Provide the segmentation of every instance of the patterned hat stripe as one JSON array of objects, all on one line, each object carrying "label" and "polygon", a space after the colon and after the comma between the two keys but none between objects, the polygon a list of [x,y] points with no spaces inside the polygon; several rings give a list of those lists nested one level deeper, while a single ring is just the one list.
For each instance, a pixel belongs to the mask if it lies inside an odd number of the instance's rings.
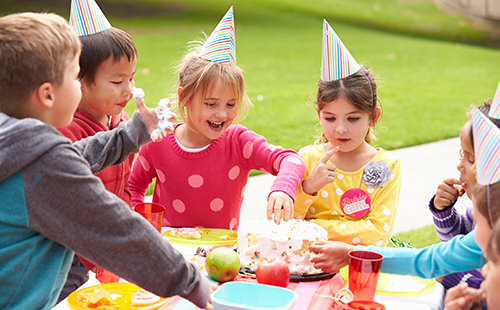
[{"label": "patterned hat stripe", "polygon": [[208,60],[228,65],[236,66],[235,47],[234,22],[233,21],[234,14],[232,6],[230,8],[214,30],[200,50],[198,56]]},{"label": "patterned hat stripe", "polygon": [[329,81],[341,79],[353,74],[360,69],[359,65],[349,52],[340,39],[328,23],[324,19],[323,34],[321,79],[324,81]]},{"label": "patterned hat stripe", "polygon": [[70,20],[70,24],[76,32],[78,36],[82,36],[94,34],[110,28],[112,27],[101,10],[97,4],[94,0],[72,0],[71,9]]},{"label": "patterned hat stripe", "polygon": [[499,119],[500,117],[500,81],[499,81],[491,106],[489,113],[489,116],[494,118]]},{"label": "patterned hat stripe", "polygon": [[472,113],[472,119],[475,155],[477,166],[477,182],[481,185],[488,185],[496,183],[500,180],[500,129],[475,107],[471,107]]}]

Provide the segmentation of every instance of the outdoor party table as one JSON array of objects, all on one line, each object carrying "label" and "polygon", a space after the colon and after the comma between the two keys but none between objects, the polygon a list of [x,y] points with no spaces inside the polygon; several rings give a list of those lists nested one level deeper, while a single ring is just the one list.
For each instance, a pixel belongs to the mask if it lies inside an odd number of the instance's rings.
[{"label": "outdoor party table", "polygon": [[[297,282],[290,282],[287,287],[295,292],[299,296],[291,310],[307,310],[332,309],[334,302],[332,297],[339,289],[347,286],[346,282],[342,276],[342,271],[331,278],[319,281]],[[375,300],[385,306],[387,310],[398,310],[402,309],[409,310],[415,309],[422,310],[443,310],[444,287],[439,283],[431,279],[430,288],[418,295],[412,294],[400,294],[396,296],[392,294],[376,293]],[[199,309],[192,303],[178,296],[174,296],[164,305],[157,309],[162,310],[194,310]],[[185,255],[187,259],[198,265],[202,266],[204,262],[204,258],[193,255],[197,248],[173,243],[171,244]],[[87,287],[100,284],[93,272],[89,272],[89,280],[81,288]],[[71,309],[66,298],[52,309],[55,310],[67,310]],[[238,276],[235,280],[256,282],[256,280]],[[203,267],[202,273],[208,277]]]}]

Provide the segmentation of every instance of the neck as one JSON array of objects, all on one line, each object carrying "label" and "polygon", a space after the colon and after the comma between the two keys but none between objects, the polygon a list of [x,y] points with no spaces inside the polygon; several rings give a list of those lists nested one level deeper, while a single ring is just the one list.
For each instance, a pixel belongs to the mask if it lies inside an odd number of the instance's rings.
[{"label": "neck", "polygon": [[[366,142],[363,142],[359,147],[353,150],[348,152],[344,152],[340,151],[333,155],[330,161],[337,166],[337,168],[343,171],[348,172],[354,172],[358,170],[369,162],[376,155],[378,151],[373,147]],[[325,150],[327,151],[334,147],[328,142],[325,146]]]},{"label": "neck", "polygon": [[209,139],[197,132],[193,130],[185,123],[180,125],[176,129],[174,133],[177,139],[184,147],[189,148],[201,148],[206,146],[210,144],[213,140]]},{"label": "neck", "polygon": [[100,123],[109,129],[109,116],[101,112],[95,108],[93,106],[89,101],[84,91],[78,108],[84,111],[89,114],[93,117]]}]

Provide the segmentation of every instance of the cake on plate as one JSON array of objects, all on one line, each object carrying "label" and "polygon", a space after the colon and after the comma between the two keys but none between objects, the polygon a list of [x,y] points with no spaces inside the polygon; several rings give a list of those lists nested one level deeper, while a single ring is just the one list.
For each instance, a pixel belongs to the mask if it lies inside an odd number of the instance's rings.
[{"label": "cake on plate", "polygon": [[277,224],[273,221],[265,219],[259,219],[246,222],[241,225],[238,230],[238,252],[242,267],[254,272],[261,262],[270,261],[276,258],[281,258],[288,264],[291,274],[300,275],[320,273],[323,271],[314,268],[313,264],[310,261],[310,256],[309,245],[315,242],[323,240],[328,240],[327,231],[319,225],[306,221],[293,219],[289,221]]}]

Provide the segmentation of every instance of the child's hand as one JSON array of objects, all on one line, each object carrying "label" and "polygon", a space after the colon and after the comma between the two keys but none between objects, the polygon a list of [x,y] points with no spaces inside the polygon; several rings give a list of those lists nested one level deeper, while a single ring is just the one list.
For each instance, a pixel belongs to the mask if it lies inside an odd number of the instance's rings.
[{"label": "child's hand", "polygon": [[479,308],[475,308],[482,298],[483,292],[480,290],[468,287],[468,283],[464,282],[448,290],[445,297],[444,302],[446,310],[459,310],[482,309],[479,303]]},{"label": "child's hand", "polygon": [[310,174],[307,178],[302,181],[302,186],[304,193],[309,195],[313,195],[327,184],[334,182],[335,178],[335,172],[336,166],[333,164],[326,164],[334,154],[338,152],[339,148],[338,145],[325,153],[325,154],[312,169]]},{"label": "child's hand", "polygon": [[455,178],[449,178],[442,181],[438,186],[434,200],[434,207],[438,210],[443,210],[450,206],[450,205],[465,193],[462,187],[462,182]]},{"label": "child's hand", "polygon": [[[153,109],[149,108],[145,105],[144,97],[144,93],[142,89],[134,87],[133,92],[133,96],[136,103],[137,108],[136,110],[138,115],[139,115],[146,125],[150,134],[151,134],[158,129],[158,124],[159,120],[158,115],[160,108]],[[177,117],[174,113],[171,113],[168,118],[168,121],[172,122],[176,121]],[[172,133],[174,130],[166,129],[165,131],[168,133]],[[155,141],[160,141],[162,137],[158,138],[160,139],[155,139]]]},{"label": "child's hand", "polygon": [[268,199],[267,206],[267,219],[271,220],[274,213],[274,220],[276,224],[279,224],[281,219],[281,210],[284,209],[284,221],[287,221],[291,219],[293,215],[293,200],[288,194],[279,191],[275,191],[270,194]]},{"label": "child's hand", "polygon": [[314,252],[316,254],[312,254],[310,260],[314,265],[315,269],[322,269],[326,273],[333,272],[337,271],[344,266],[348,265],[349,261],[348,253],[356,247],[342,242],[334,241],[320,241],[313,244],[309,247],[310,251]]},{"label": "child's hand", "polygon": [[[218,289],[218,285],[210,283],[209,282],[210,292],[209,296],[210,295]],[[203,309],[209,310],[213,310],[213,308],[210,297],[209,298],[206,307]]]}]

